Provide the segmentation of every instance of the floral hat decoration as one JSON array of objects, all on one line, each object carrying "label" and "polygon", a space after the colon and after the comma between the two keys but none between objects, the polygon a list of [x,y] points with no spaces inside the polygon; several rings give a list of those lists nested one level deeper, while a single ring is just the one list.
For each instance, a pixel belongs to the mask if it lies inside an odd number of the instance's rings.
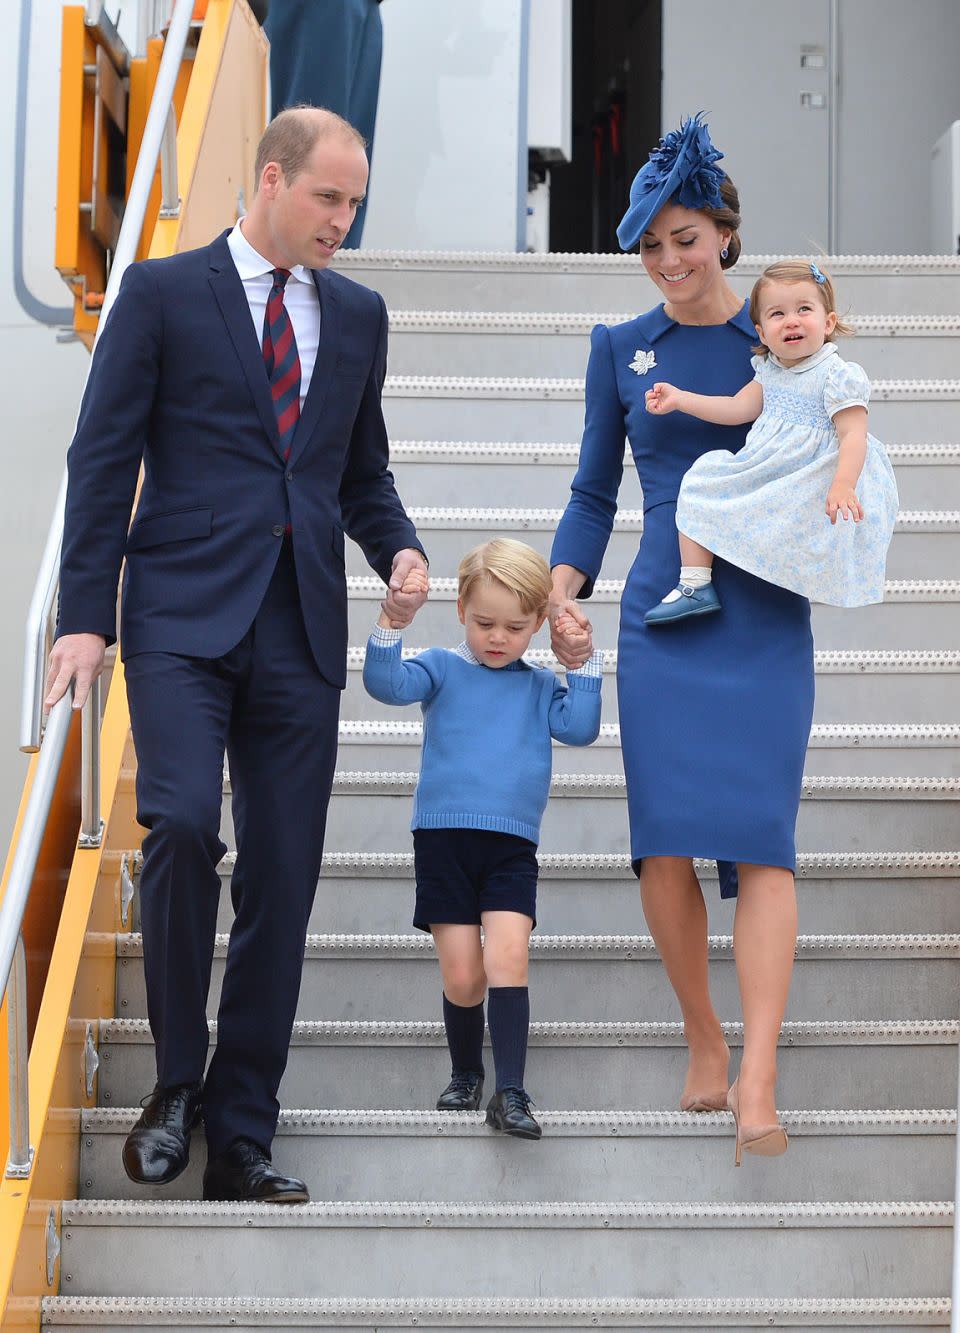
[{"label": "floral hat decoration", "polygon": [[683,121],[679,129],[666,134],[651,152],[648,161],[637,174],[631,186],[629,206],[617,230],[618,241],[623,251],[634,249],[660,209],[671,200],[691,209],[722,206],[720,188],[726,174],[715,164],[724,157],[712,142],[701,112]]}]

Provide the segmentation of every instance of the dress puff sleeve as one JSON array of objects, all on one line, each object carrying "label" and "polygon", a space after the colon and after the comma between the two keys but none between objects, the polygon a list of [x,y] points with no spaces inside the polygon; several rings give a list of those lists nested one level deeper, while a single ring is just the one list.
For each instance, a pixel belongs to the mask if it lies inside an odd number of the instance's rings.
[{"label": "dress puff sleeve", "polygon": [[626,431],[623,406],[619,394],[609,332],[605,325],[597,325],[592,332],[585,388],[585,423],[577,472],[572,483],[570,499],[559,523],[550,558],[550,565],[569,564],[586,574],[586,581],[578,596],[585,599],[591,595],[612,530],[617,510],[617,497],[622,477]]},{"label": "dress puff sleeve", "polygon": [[840,411],[853,406],[868,407],[870,394],[870,386],[868,377],[862,367],[855,363],[842,361],[839,357],[834,357],[824,387],[824,405],[828,416],[832,418]]}]

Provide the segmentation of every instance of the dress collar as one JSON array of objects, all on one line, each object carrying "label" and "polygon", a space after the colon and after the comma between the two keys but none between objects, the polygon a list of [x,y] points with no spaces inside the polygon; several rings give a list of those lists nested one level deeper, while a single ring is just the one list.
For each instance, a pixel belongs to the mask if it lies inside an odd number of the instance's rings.
[{"label": "dress collar", "polygon": [[786,365],[774,354],[770,352],[770,359],[780,368],[790,373],[799,374],[811,369],[838,353],[837,345],[831,342],[825,342],[822,348],[817,352],[797,363],[790,365]]},{"label": "dress collar", "polygon": [[[665,305],[661,303],[636,319],[636,327],[648,344],[652,344],[668,330],[678,327],[697,327],[695,326],[682,326],[665,314]],[[756,330],[749,317],[749,302],[745,300],[740,308],[726,323],[733,326],[751,338],[756,340]]]},{"label": "dress collar", "polygon": [[[275,266],[266,259],[251,245],[242,232],[239,220],[227,237],[227,244],[241,280],[244,281],[272,273]],[[313,285],[311,272],[302,265],[296,265],[290,271],[291,278],[295,280]]]}]

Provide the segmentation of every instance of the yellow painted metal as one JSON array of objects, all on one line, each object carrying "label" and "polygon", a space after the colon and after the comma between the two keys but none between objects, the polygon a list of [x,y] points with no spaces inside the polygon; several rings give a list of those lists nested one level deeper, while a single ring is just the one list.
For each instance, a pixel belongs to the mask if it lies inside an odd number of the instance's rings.
[{"label": "yellow painted metal", "polygon": [[[76,850],[76,791],[79,777],[76,744],[70,744],[51,820],[61,846],[64,828],[72,829],[69,851],[50,855],[43,896],[46,925],[54,935],[30,1053],[30,1127],[37,1158],[27,1181],[0,1180],[0,1330],[39,1329],[41,1297],[58,1290],[59,1272],[47,1284],[46,1239],[50,1214],[58,1234],[61,1200],[77,1196],[80,1110],[96,1101],[87,1097],[83,1074],[83,1047],[89,1023],[96,1039],[98,1020],[114,1015],[116,931],[120,929],[120,857],[139,847],[142,831],[136,824],[133,792],[120,774],[135,769],[121,663],[117,661],[109,687],[101,738],[101,804],[107,823],[102,849]],[[265,123],[267,43],[244,0],[208,0],[195,60],[185,61],[177,91],[179,188],[184,203],[179,218],[144,226],[152,258],[204,243],[235,220],[238,192],[252,193],[254,147]],[[57,265],[77,291],[77,309],[92,334],[97,315],[84,311],[83,272],[90,257],[65,211],[91,195],[80,168],[86,153],[82,64],[93,56],[80,5],[64,9],[64,43],[58,183]],[[160,43],[132,72],[127,131],[139,141],[161,51]],[[0,1146],[8,1142],[9,1108],[5,1077],[0,1076]],[[35,755],[28,771],[13,846],[18,834],[37,763]],[[5,1013],[0,1010],[0,1064],[5,1063]]]}]

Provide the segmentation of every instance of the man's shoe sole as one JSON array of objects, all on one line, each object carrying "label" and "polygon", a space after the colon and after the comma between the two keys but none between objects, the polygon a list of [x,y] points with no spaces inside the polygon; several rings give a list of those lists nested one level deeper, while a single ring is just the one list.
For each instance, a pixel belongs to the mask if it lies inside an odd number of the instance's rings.
[{"label": "man's shoe sole", "polygon": [[262,1197],[253,1196],[240,1198],[234,1197],[228,1198],[214,1197],[203,1192],[203,1202],[225,1202],[243,1204],[293,1205],[309,1203],[311,1199],[307,1190],[285,1193],[280,1193]]}]

